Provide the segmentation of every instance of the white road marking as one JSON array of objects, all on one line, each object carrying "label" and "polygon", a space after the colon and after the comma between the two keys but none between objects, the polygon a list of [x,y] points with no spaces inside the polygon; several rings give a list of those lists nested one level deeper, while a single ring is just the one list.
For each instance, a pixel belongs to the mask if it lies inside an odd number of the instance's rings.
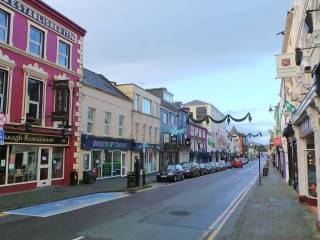
[{"label": "white road marking", "polygon": [[[242,200],[250,190],[252,187],[256,182],[258,178],[257,174],[252,180],[241,192],[233,201],[223,213],[210,225],[207,231],[203,236],[204,239],[209,240],[213,240],[217,235],[220,231],[226,222],[229,218],[234,212],[241,202]],[[211,234],[209,233],[212,232]]]},{"label": "white road marking", "polygon": [[80,240],[85,238],[86,237],[82,236],[74,239],[71,240]]}]

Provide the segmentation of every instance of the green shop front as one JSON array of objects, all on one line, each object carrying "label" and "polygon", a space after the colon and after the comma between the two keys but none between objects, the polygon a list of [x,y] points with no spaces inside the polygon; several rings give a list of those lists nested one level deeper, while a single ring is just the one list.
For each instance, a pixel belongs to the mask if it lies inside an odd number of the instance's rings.
[{"label": "green shop front", "polygon": [[[101,137],[90,135],[82,134],[81,139],[81,164],[82,170],[81,172],[90,170],[90,171],[94,172],[98,179],[116,177],[126,176],[128,170],[132,166],[130,165],[131,153],[135,146],[134,140],[126,139],[122,139],[107,137]],[[80,181],[82,178],[82,174],[80,174]]]}]

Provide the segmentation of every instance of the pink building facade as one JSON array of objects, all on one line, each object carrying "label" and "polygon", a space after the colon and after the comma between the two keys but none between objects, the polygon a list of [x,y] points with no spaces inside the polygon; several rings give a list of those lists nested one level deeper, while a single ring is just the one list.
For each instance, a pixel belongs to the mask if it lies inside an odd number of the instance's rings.
[{"label": "pink building facade", "polygon": [[3,127],[4,133],[4,142],[0,142],[0,193],[19,191],[45,186],[70,184],[72,171],[78,170],[80,143],[80,105],[79,92],[81,92],[81,85],[83,58],[83,39],[85,35],[85,30],[44,3],[39,0],[0,0],[0,113],[0,120],[3,115],[7,120]]}]

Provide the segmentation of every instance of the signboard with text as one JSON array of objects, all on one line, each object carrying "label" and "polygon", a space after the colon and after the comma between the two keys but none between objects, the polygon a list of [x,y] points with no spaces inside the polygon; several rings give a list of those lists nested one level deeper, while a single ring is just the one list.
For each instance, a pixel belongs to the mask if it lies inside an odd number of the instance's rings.
[{"label": "signboard with text", "polygon": [[289,54],[284,54],[276,55],[277,75],[276,79],[277,78],[281,78],[294,77],[298,76],[298,69],[299,69],[295,62],[295,54],[293,53],[287,53]]}]

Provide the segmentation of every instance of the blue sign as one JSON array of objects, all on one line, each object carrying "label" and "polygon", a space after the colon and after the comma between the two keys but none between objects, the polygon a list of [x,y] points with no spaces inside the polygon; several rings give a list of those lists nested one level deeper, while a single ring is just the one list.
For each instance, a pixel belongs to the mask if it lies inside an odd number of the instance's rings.
[{"label": "blue sign", "polygon": [[81,141],[81,145],[82,149],[87,150],[95,149],[114,150],[121,150],[125,151],[134,149],[135,145],[134,141],[129,139],[119,139],[107,137],[101,137],[82,134]]},{"label": "blue sign", "polygon": [[4,132],[3,128],[0,128],[0,145],[4,145]]}]

